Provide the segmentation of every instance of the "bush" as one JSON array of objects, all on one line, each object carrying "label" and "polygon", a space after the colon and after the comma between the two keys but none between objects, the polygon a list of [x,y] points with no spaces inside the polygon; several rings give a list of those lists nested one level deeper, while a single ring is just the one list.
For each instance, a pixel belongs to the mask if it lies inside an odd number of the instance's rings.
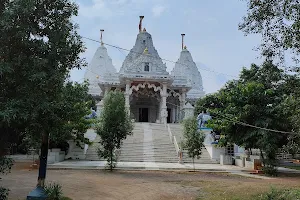
[{"label": "bush", "polygon": [[0,199],[3,200],[7,200],[8,199],[9,189],[8,189],[1,187],[0,188]]},{"label": "bush", "polygon": [[259,200],[295,200],[300,199],[300,189],[280,189],[272,188],[271,190],[263,194],[259,195],[258,199],[257,197],[256,199]]},{"label": "bush", "polygon": [[267,175],[272,176],[278,176],[278,171],[276,167],[272,166],[263,166],[263,168],[262,168],[264,173]]},{"label": "bush", "polygon": [[[4,156],[0,156],[0,174],[5,174],[10,173],[10,171],[13,165],[13,160],[10,158],[8,158]],[[0,200],[7,200],[8,198],[9,193],[9,189],[8,189],[1,187],[0,188]],[[0,178],[1,180],[1,176]]]},{"label": "bush", "polygon": [[61,200],[63,198],[62,195],[63,194],[62,191],[62,186],[59,184],[55,183],[51,183],[48,185],[46,185],[44,189],[45,189],[45,193],[47,194],[48,198],[48,200]]}]

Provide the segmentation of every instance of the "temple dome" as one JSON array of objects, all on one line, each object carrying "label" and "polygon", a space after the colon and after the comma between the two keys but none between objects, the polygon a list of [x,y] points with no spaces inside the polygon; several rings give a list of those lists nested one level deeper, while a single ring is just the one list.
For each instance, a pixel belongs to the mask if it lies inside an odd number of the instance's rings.
[{"label": "temple dome", "polygon": [[[163,74],[168,75],[168,72],[166,70],[166,65],[164,64],[153,44],[152,37],[149,33],[145,31],[141,31],[137,36],[136,41],[134,46],[126,57],[124,61],[120,70],[120,74],[144,73],[150,72],[153,74]],[[145,72],[143,67],[146,63],[150,65],[150,71]]]},{"label": "temple dome", "polygon": [[187,98],[190,99],[195,99],[200,98],[204,96],[203,86],[202,79],[201,75],[194,61],[193,60],[191,53],[186,49],[188,48],[185,48],[181,50],[180,56],[173,69],[171,72],[171,75],[175,81],[180,78],[185,77],[185,80],[186,78],[188,84],[191,88],[187,94]]},{"label": "temple dome", "polygon": [[100,86],[97,84],[105,79],[109,79],[116,76],[117,72],[115,68],[112,63],[112,59],[109,56],[106,48],[102,44],[96,51],[90,63],[86,72],[85,73],[84,78],[85,80],[89,80],[90,85],[89,88],[89,93],[96,96],[100,95],[101,91]]}]

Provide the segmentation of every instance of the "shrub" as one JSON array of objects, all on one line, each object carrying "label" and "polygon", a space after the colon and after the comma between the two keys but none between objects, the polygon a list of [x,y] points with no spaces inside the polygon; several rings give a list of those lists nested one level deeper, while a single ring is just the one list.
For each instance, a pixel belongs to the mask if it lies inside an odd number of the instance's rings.
[{"label": "shrub", "polygon": [[8,189],[1,187],[0,188],[0,199],[3,200],[7,200],[8,199],[9,189]]},{"label": "shrub", "polygon": [[63,194],[62,191],[62,186],[59,184],[55,183],[51,183],[47,185],[46,184],[45,189],[44,187],[46,193],[48,197],[48,200],[61,200],[63,198],[62,195]]},{"label": "shrub", "polygon": [[271,190],[263,194],[261,194],[255,199],[260,200],[295,200],[300,199],[300,189],[281,189],[271,188]]}]

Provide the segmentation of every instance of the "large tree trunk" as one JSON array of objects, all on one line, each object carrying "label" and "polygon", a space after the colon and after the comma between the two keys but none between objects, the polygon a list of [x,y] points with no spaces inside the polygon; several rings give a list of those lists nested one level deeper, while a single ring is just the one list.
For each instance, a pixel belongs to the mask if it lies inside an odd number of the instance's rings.
[{"label": "large tree trunk", "polygon": [[265,166],[265,159],[263,153],[263,152],[260,148],[260,156],[262,160],[263,165]]},{"label": "large tree trunk", "polygon": [[46,175],[47,163],[48,150],[49,140],[49,134],[47,133],[42,133],[42,142],[41,146],[40,163],[39,170],[38,181],[37,186],[40,187],[44,187]]}]

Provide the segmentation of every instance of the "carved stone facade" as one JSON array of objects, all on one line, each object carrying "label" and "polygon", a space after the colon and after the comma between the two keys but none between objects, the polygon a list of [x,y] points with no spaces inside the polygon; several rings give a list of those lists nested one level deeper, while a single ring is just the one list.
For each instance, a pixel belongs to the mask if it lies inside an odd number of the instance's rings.
[{"label": "carved stone facade", "polygon": [[[89,79],[90,83],[90,93],[93,95],[99,95],[100,99],[103,98],[108,91],[117,89],[124,92],[126,107],[129,112],[131,117],[136,121],[145,122],[170,123],[174,123],[178,122],[184,118],[184,111],[187,100],[191,100],[201,98],[204,94],[201,75],[196,66],[189,51],[184,47],[177,62],[170,75],[166,70],[166,64],[163,62],[153,44],[152,36],[144,29],[143,31],[140,29],[134,46],[126,57],[118,74],[117,73],[107,53],[107,49],[102,44],[96,52],[85,75],[85,79]],[[101,108],[101,103],[97,106]]]}]

